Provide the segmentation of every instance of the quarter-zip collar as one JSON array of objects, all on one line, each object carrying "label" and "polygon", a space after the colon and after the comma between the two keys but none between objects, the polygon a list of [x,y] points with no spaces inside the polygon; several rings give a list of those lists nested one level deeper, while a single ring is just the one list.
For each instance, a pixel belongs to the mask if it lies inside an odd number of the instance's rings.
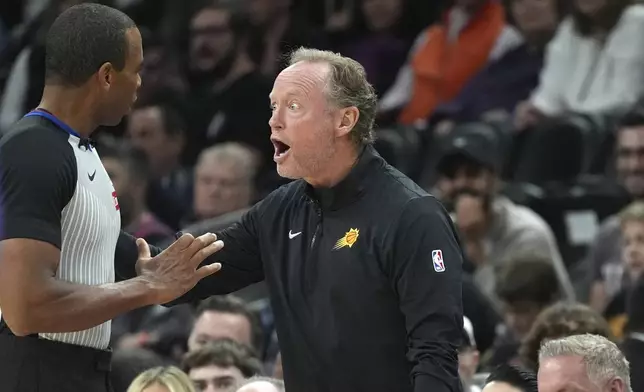
[{"label": "quarter-zip collar", "polygon": [[310,198],[317,202],[321,209],[331,211],[337,210],[357,200],[363,195],[371,175],[374,173],[375,169],[384,166],[384,161],[371,145],[363,148],[356,163],[347,176],[333,187],[327,188],[314,188],[310,184],[306,184],[305,191]]}]

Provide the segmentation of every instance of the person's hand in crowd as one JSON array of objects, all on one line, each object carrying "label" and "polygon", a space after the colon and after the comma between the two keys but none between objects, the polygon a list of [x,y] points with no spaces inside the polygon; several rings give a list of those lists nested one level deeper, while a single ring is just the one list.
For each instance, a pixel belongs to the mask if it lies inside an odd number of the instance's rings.
[{"label": "person's hand in crowd", "polygon": [[486,211],[483,198],[479,196],[468,194],[462,194],[457,198],[454,206],[456,215],[456,222],[462,234],[467,238],[476,239],[484,236],[487,223],[487,211]]},{"label": "person's hand in crowd", "polygon": [[136,240],[139,252],[139,258],[136,264],[136,269],[139,276],[146,278],[154,297],[154,304],[164,304],[177,298],[189,291],[202,279],[217,272],[221,269],[221,263],[215,263],[199,266],[205,259],[223,248],[223,242],[217,239],[216,234],[208,233],[196,238],[189,234],[184,234],[171,245],[155,257],[151,257],[150,248],[146,241],[140,238]]},{"label": "person's hand in crowd", "polygon": [[529,101],[523,101],[517,105],[515,114],[514,123],[514,129],[517,131],[522,131],[531,126],[536,124],[540,120],[544,117],[542,112],[537,108]]},{"label": "person's hand in crowd", "polygon": [[483,198],[479,196],[468,194],[462,194],[457,199],[454,206],[455,208],[456,224],[463,236],[466,253],[469,259],[475,264],[479,264],[483,262],[485,257],[483,242],[488,222],[488,213],[486,210]]}]

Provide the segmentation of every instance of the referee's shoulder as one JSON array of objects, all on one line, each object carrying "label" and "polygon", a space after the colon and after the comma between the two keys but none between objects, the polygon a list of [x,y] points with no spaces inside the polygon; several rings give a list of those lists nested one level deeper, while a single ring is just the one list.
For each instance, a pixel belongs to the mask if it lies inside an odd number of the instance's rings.
[{"label": "referee's shoulder", "polygon": [[5,131],[0,139],[0,150],[23,151],[26,153],[33,153],[34,146],[37,150],[46,149],[56,149],[56,147],[64,147],[67,143],[67,135],[62,131],[42,121],[38,118],[25,117],[19,120]]}]

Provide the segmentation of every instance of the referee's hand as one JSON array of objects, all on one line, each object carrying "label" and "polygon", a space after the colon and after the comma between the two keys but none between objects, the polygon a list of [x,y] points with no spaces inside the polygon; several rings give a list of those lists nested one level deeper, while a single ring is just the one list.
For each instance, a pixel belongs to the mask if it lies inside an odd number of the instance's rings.
[{"label": "referee's hand", "polygon": [[140,238],[137,241],[139,256],[136,267],[140,277],[145,279],[149,284],[154,303],[163,304],[171,301],[183,295],[191,289],[202,279],[220,270],[222,264],[216,263],[199,266],[205,259],[223,248],[223,241],[217,239],[216,234],[208,233],[195,238],[190,234],[184,234],[171,245],[155,257],[151,257],[149,246],[146,241]]}]

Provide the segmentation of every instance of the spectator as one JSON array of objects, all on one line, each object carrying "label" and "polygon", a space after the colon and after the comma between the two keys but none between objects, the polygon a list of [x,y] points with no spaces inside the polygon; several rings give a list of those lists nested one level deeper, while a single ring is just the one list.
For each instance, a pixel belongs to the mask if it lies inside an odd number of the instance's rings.
[{"label": "spectator", "polygon": [[113,184],[117,195],[118,195],[122,229],[138,238],[143,238],[149,243],[155,245],[163,244],[168,238],[172,238],[174,232],[157,218],[148,210],[145,202],[149,180],[149,167],[147,159],[143,152],[133,148],[127,143],[120,141],[105,139],[100,144],[98,150],[102,162]]},{"label": "spectator", "polygon": [[557,288],[557,277],[551,262],[540,253],[534,253],[527,255],[518,255],[510,259],[501,269],[497,279],[496,293],[501,302],[505,323],[492,348],[486,355],[484,362],[486,368],[495,367],[504,363],[518,363],[518,350],[522,341],[527,335],[541,311],[558,300],[560,296]]},{"label": "spectator", "polygon": [[434,114],[434,121],[440,121],[435,128],[443,133],[452,129],[455,124],[460,122],[479,121],[509,122],[516,105],[527,98],[538,84],[539,74],[543,65],[543,54],[545,47],[553,36],[560,21],[565,15],[565,0],[508,0],[509,17],[522,36],[522,43],[506,52],[499,59],[492,60],[465,85],[456,98],[438,106]]},{"label": "spectator", "polygon": [[219,339],[211,342],[187,354],[182,363],[183,368],[193,382],[198,392],[227,392],[244,379],[260,374],[262,370],[261,362],[255,356],[251,349],[230,339]]},{"label": "spectator", "polygon": [[166,361],[151,351],[139,348],[134,348],[130,349],[119,349],[114,352],[111,363],[112,371],[110,374],[110,381],[114,392],[126,392],[128,388],[138,375],[150,369],[166,365]]},{"label": "spectator", "polygon": [[198,221],[218,217],[224,214],[233,212],[250,207],[254,203],[255,193],[254,183],[258,172],[258,158],[256,153],[248,147],[235,143],[225,143],[209,147],[200,154],[195,170],[193,211],[194,215],[192,221]]},{"label": "spectator", "polygon": [[272,79],[284,68],[283,57],[293,49],[303,46],[323,49],[327,46],[324,37],[309,26],[300,16],[293,12],[293,0],[251,0],[247,2],[250,25],[248,41],[249,55],[253,62],[258,65],[258,69],[265,75]]},{"label": "spectator", "polygon": [[604,337],[590,334],[570,336],[545,342],[539,352],[539,361],[538,384],[540,392],[554,392],[572,390],[578,390],[598,392],[632,392],[630,381],[629,363],[616,345]]},{"label": "spectator", "polygon": [[186,157],[196,157],[203,148],[218,143],[232,141],[246,144],[258,150],[262,157],[262,164],[268,168],[274,168],[273,157],[274,149],[269,139],[269,131],[267,120],[270,116],[270,109],[266,102],[271,89],[271,81],[262,75],[249,57],[244,44],[244,35],[248,26],[248,20],[228,3],[222,2],[210,2],[204,7],[199,9],[190,20],[190,36],[188,66],[189,93],[187,97],[185,108],[188,130]]},{"label": "spectator", "polygon": [[229,338],[252,349],[257,353],[261,352],[263,344],[262,332],[256,315],[251,312],[243,301],[235,297],[229,296],[214,296],[202,301],[197,310],[197,317],[188,341],[189,351],[193,351],[214,340]]},{"label": "spectator", "polygon": [[630,292],[627,311],[628,321],[625,337],[621,344],[621,348],[630,364],[632,389],[635,391],[644,391],[644,305],[644,278],[640,277],[636,284]]},{"label": "spectator", "polygon": [[[34,20],[30,22],[26,44],[19,52],[13,63],[4,88],[0,88],[0,131],[5,129],[17,121],[27,112],[38,105],[45,82],[45,39],[50,26],[58,15],[68,8],[76,4],[84,2],[80,0],[53,0],[45,3],[44,9],[38,10]],[[96,1],[110,6],[111,0]]]},{"label": "spectator", "polygon": [[474,330],[471,321],[466,317],[464,317],[463,336],[463,343],[458,352],[459,358],[459,374],[465,392],[480,392],[480,388],[473,384],[473,378],[478,368],[480,354],[477,348],[476,342],[474,338]]},{"label": "spectator", "polygon": [[285,392],[285,388],[284,383],[280,380],[264,377],[254,377],[247,380],[240,385],[236,392]]},{"label": "spectator", "polygon": [[[620,221],[618,215],[613,215],[603,222],[584,262],[591,283],[590,300],[590,305],[598,311],[603,312],[606,306],[628,281],[622,260],[621,242],[622,244]],[[619,181],[633,198],[637,200],[644,198],[644,107],[638,105],[621,120],[616,135],[616,161],[617,177]]]},{"label": "spectator", "polygon": [[[568,120],[571,114],[608,119],[619,117],[631,108],[644,93],[644,48],[636,45],[644,34],[644,4],[632,4],[631,0],[604,0],[598,1],[574,0],[572,15],[563,21],[555,37],[549,45],[540,83],[530,99],[516,107],[515,128],[523,133],[517,141],[517,156],[521,157],[512,178],[518,181],[538,183],[573,180],[582,171],[583,143],[584,134]],[[548,160],[541,159],[546,155],[553,157]]]},{"label": "spectator", "polygon": [[418,36],[410,53],[407,64],[401,69],[392,88],[383,95],[379,108],[380,112],[402,111],[398,119],[402,124],[413,124],[419,121],[425,121],[432,115],[437,105],[454,99],[466,83],[489,62],[497,59],[510,49],[521,43],[520,34],[506,23],[505,11],[499,1],[491,0],[458,0],[444,16],[441,22],[429,27]]},{"label": "spectator", "polygon": [[496,134],[487,129],[480,129],[476,127],[462,127],[453,131],[445,141],[445,148],[439,160],[437,169],[439,178],[437,183],[436,192],[453,212],[456,224],[460,230],[464,248],[469,259],[474,265],[474,279],[481,289],[487,295],[499,306],[499,301],[495,294],[495,270],[515,254],[541,254],[551,261],[557,275],[559,286],[564,298],[574,300],[574,292],[557,246],[553,233],[545,221],[530,209],[515,204],[498,193],[500,181],[499,174],[502,153],[501,144]]},{"label": "spectator", "polygon": [[548,47],[547,60],[541,78],[541,83],[529,100],[517,109],[516,126],[521,129],[534,124],[543,117],[556,117],[566,112],[587,113],[617,113],[628,110],[644,94],[644,48],[635,45],[644,35],[644,5],[632,4],[632,0],[604,0],[600,1],[574,0],[572,14],[563,21],[555,37]]},{"label": "spectator", "polygon": [[627,321],[627,303],[631,289],[642,275],[644,271],[644,201],[636,201],[628,206],[619,213],[622,243],[622,247],[621,245],[623,269],[625,273],[626,284],[614,298],[609,303],[604,312],[604,316],[609,322],[613,333],[617,338],[621,338]]},{"label": "spectator", "polygon": [[186,374],[174,366],[168,367],[159,367],[147,370],[136,377],[126,392],[196,392],[192,383]]},{"label": "spectator", "polygon": [[406,59],[409,46],[402,33],[408,1],[404,0],[361,0],[359,6],[360,13],[359,18],[364,24],[364,30],[355,31],[360,27],[354,25],[352,30],[343,35],[338,50],[345,55],[352,58],[361,63],[365,68],[369,82],[374,86],[377,94],[382,95],[392,86],[399,70],[404,63]]},{"label": "spectator", "polygon": [[172,227],[179,227],[180,220],[185,216],[187,208],[192,200],[192,171],[182,165],[182,157],[186,143],[185,125],[179,113],[167,99],[160,96],[156,96],[145,100],[139,100],[137,104],[128,118],[126,129],[126,134],[134,146],[144,151],[149,163],[150,173],[151,178],[146,200],[151,211]]},{"label": "spectator", "polygon": [[538,317],[522,344],[520,351],[522,360],[527,367],[535,369],[538,365],[538,357],[540,345],[549,340],[562,338],[573,335],[584,334],[591,334],[603,336],[607,338],[612,338],[610,329],[605,319],[599,314],[586,305],[580,304],[576,304],[558,303],[551,306],[543,311]]},{"label": "spectator", "polygon": [[537,379],[534,373],[524,370],[514,366],[505,365],[501,365],[494,370],[487,378],[482,392],[538,392]]}]

